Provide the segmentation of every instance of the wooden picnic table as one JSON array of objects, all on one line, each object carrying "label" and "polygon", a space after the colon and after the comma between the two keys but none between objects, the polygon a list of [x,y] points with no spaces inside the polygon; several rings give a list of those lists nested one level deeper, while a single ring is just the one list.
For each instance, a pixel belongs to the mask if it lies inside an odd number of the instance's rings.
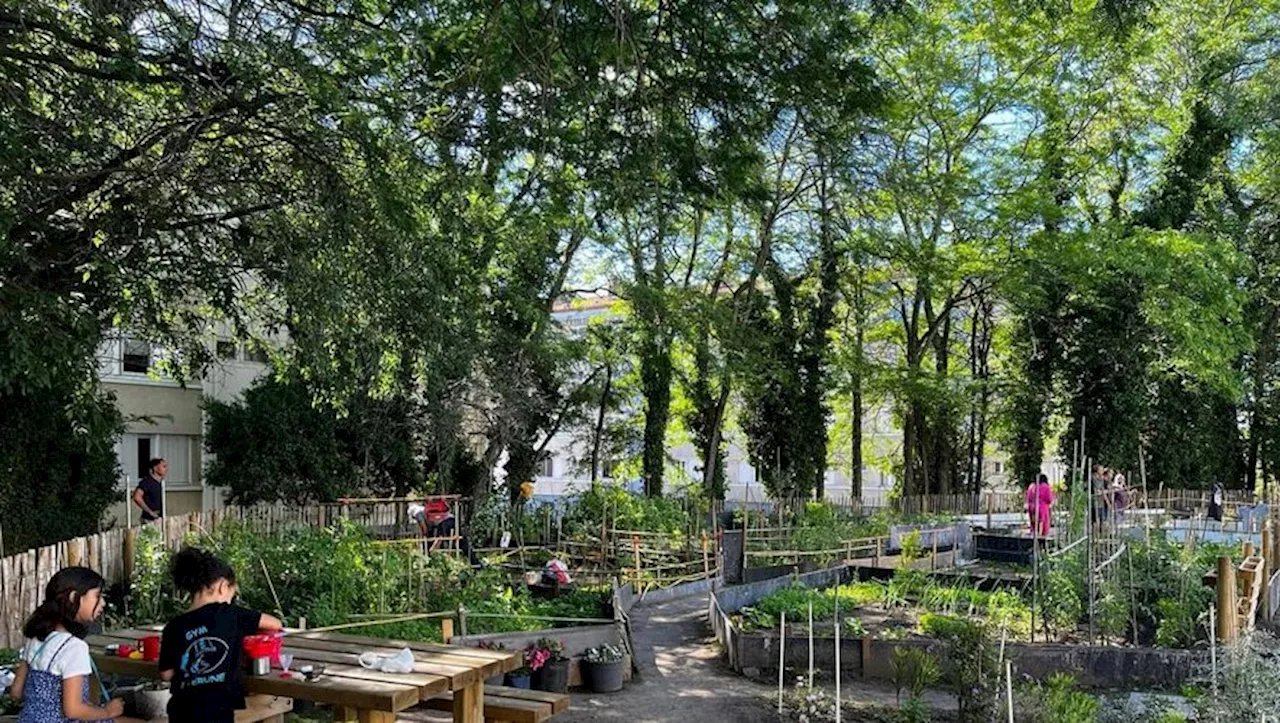
[{"label": "wooden picnic table", "polygon": [[[268,676],[241,675],[246,692],[307,700],[334,706],[336,721],[358,721],[362,723],[393,723],[396,713],[437,696],[452,694],[454,721],[461,723],[481,723],[483,716],[484,679],[522,667],[521,653],[340,634],[294,632],[286,635],[282,652],[294,654],[291,677],[285,677],[275,670]],[[158,680],[159,670],[155,661],[134,660],[107,654],[104,646],[115,643],[135,644],[141,638],[158,632],[144,629],[107,632],[87,639],[99,671]],[[357,660],[361,653],[393,654],[406,647],[414,653],[415,663],[412,673],[398,674],[364,669]],[[296,671],[304,665],[325,665],[324,674],[311,683]]]}]

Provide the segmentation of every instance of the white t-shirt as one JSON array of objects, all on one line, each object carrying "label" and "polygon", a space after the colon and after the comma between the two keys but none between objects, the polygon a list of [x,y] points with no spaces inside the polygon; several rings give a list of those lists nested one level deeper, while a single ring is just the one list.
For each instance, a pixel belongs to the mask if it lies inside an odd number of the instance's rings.
[{"label": "white t-shirt", "polygon": [[[65,679],[80,676],[86,676],[92,674],[92,668],[89,647],[86,642],[68,633],[56,631],[48,635],[45,641],[27,639],[21,653],[21,658],[34,670],[44,671]],[[32,659],[38,654],[38,658]]]},{"label": "white t-shirt", "polygon": [[425,520],[425,506],[420,504],[410,504],[408,507],[408,512],[411,519],[418,520]]}]

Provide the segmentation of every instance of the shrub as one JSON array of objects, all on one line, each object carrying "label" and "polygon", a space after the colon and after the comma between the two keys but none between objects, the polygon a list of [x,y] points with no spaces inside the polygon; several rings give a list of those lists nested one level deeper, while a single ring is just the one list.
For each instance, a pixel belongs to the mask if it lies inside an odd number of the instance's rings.
[{"label": "shrub", "polygon": [[921,626],[924,633],[939,640],[943,646],[943,657],[948,663],[948,680],[957,699],[959,719],[963,721],[985,721],[993,706],[1000,677],[993,649],[989,642],[986,626],[980,622],[959,617],[928,613],[921,617]]}]

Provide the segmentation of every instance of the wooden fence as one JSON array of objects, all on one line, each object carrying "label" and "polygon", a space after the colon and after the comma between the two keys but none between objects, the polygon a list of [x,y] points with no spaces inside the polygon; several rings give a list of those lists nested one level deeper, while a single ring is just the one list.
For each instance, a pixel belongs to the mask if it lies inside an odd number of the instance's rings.
[{"label": "wooden fence", "polygon": [[[19,647],[22,642],[21,628],[25,619],[43,599],[44,588],[55,573],[63,567],[81,565],[95,569],[112,585],[126,581],[131,576],[138,534],[142,526],[130,528],[117,528],[0,558],[0,647]],[[304,507],[276,505],[245,508],[231,507],[167,518],[145,525],[158,531],[165,545],[177,550],[190,533],[215,532],[219,526],[233,522],[263,533],[273,533],[295,525],[326,526],[344,517],[364,526],[395,526],[404,515],[403,504],[379,503],[313,505]]]}]

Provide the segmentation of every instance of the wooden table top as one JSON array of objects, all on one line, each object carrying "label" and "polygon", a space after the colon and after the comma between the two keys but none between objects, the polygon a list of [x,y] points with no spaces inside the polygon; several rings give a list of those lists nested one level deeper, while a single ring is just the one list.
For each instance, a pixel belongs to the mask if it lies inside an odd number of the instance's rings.
[{"label": "wooden table top", "polygon": [[[285,679],[277,669],[267,676],[241,675],[246,692],[282,696],[359,709],[396,712],[443,693],[457,690],[488,677],[515,669],[523,665],[521,653],[348,635],[298,632],[286,634],[283,652],[295,655],[291,668],[296,673]],[[101,672],[156,679],[159,674],[157,663],[108,655],[104,649],[106,645],[116,643],[136,644],[143,637],[157,634],[156,630],[122,630],[91,636],[87,640],[94,658]],[[404,674],[386,673],[362,668],[357,660],[361,653],[393,654],[406,647],[413,651],[415,663],[413,672]],[[325,665],[324,675],[310,683],[296,671],[305,664]]]}]

